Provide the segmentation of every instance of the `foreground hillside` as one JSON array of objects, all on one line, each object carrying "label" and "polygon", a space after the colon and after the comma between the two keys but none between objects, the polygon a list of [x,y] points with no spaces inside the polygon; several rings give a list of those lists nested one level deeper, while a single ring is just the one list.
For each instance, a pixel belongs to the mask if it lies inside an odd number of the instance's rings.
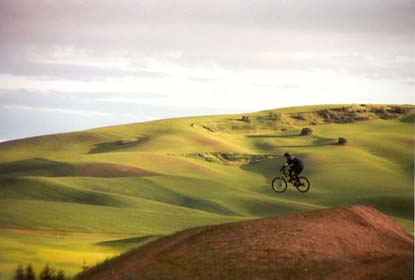
[{"label": "foreground hillside", "polygon": [[[145,240],[191,227],[222,223],[317,209],[357,204],[371,205],[394,219],[409,232],[413,232],[414,120],[415,106],[379,105],[322,105],[279,109],[247,114],[172,119],[101,128],[77,132],[36,137],[0,143],[0,245],[4,253],[0,255],[0,279],[6,279],[17,263],[31,263],[39,267],[48,262],[56,268],[62,268],[71,273],[77,273],[85,260],[88,266],[138,244],[130,240]],[[291,187],[283,195],[272,192],[270,182],[284,161],[282,155],[286,150],[302,158],[306,166],[303,174],[311,179],[311,191],[302,195]],[[301,137],[300,132],[306,126],[313,130],[311,135]],[[338,137],[344,137],[349,141],[347,146],[337,145]]]},{"label": "foreground hillside", "polygon": [[89,280],[158,279],[293,279],[299,280],[306,279],[396,279],[411,279],[413,275],[414,243],[413,238],[402,230],[394,221],[373,208],[365,206],[354,206],[346,208],[328,209],[228,224],[189,229],[153,242],[119,257],[106,262],[77,276],[78,280]]}]

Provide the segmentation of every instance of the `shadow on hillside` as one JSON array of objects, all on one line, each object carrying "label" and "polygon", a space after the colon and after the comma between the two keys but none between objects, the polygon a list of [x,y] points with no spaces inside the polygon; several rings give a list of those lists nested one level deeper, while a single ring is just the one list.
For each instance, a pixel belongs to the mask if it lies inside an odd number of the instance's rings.
[{"label": "shadow on hillside", "polygon": [[162,235],[145,235],[147,236],[142,236],[129,238],[112,240],[107,241],[103,241],[95,243],[95,245],[109,247],[113,248],[127,246],[132,245],[136,245],[149,241],[159,238]]},{"label": "shadow on hillside", "polygon": [[276,148],[298,148],[311,147],[328,146],[336,146],[339,144],[335,143],[331,143],[327,144],[322,144],[314,145],[316,144],[302,145],[278,145],[272,147]]},{"label": "shadow on hillside", "polygon": [[252,138],[284,138],[301,137],[305,137],[301,135],[297,134],[280,135],[267,134],[261,135],[248,135],[245,137]]},{"label": "shadow on hillside", "polygon": [[108,152],[120,150],[138,146],[149,141],[150,137],[139,137],[141,138],[136,138],[125,140],[120,140],[95,144],[94,147],[89,150],[87,154],[91,154]]},{"label": "shadow on hillside", "polygon": [[380,210],[389,215],[392,215],[396,217],[403,217],[409,220],[414,220],[414,202],[412,197],[398,196],[390,196],[378,195],[380,196],[366,197],[359,197],[355,199],[355,204],[368,205]]},{"label": "shadow on hillside", "polygon": [[245,171],[256,173],[261,175],[268,180],[271,180],[271,178],[277,176],[275,175],[279,173],[279,168],[284,164],[286,160],[285,159],[282,155],[275,155],[275,157],[266,159],[256,162],[250,162],[246,164],[241,165],[240,168]]},{"label": "shadow on hillside", "polygon": [[[258,148],[262,150],[270,150],[274,148],[298,148],[309,147],[330,146],[336,145],[338,144],[336,140],[337,139],[315,136],[311,137],[315,139],[309,144],[291,145],[274,145],[268,142],[258,142],[254,144],[256,148]],[[310,137],[308,136],[298,136],[298,135],[295,137]]]},{"label": "shadow on hillside", "polygon": [[147,176],[154,176],[159,174],[157,173],[127,165],[104,163],[97,162],[93,163],[77,164],[71,164],[63,162],[55,161],[43,158],[35,158],[31,159],[4,163],[0,163],[0,175],[13,176],[33,176],[56,177],[78,176],[87,177],[101,177],[105,178],[116,177],[127,177],[134,176],[138,177]]},{"label": "shadow on hillside", "polygon": [[[336,139],[317,136],[301,136],[295,135],[298,137],[312,137],[313,139],[310,144],[279,145],[274,145],[270,143],[266,142],[264,143],[260,142],[253,144],[258,148],[266,152],[273,150],[273,157],[265,158],[263,160],[254,162],[249,162],[240,166],[241,169],[243,170],[260,174],[268,179],[278,173],[278,170],[282,165],[286,161],[282,153],[286,150],[290,151],[297,155],[298,151],[294,150],[296,149],[313,147],[317,148],[321,147],[338,146]],[[281,149],[281,154],[275,154],[276,149]]]},{"label": "shadow on hillside", "polygon": [[24,175],[47,176],[68,176],[76,174],[76,168],[69,164],[63,162],[53,161],[48,159],[42,158],[34,158],[32,159],[16,161],[5,163],[0,163],[0,175]]}]

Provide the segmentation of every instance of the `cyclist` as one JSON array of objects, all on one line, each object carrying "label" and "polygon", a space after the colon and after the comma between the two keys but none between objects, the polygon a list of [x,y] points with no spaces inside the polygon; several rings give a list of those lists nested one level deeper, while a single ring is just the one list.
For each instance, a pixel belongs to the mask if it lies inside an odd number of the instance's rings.
[{"label": "cyclist", "polygon": [[304,167],[303,163],[300,159],[293,155],[291,155],[287,152],[285,153],[284,154],[284,158],[285,157],[287,161],[284,165],[289,167],[290,177],[289,182],[291,182],[293,177],[296,180],[298,180],[298,176],[302,171]]}]

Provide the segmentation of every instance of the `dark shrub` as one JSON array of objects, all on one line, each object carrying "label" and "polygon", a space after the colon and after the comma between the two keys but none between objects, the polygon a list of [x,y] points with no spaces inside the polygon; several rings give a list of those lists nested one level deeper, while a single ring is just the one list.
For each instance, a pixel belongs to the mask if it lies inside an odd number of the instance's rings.
[{"label": "dark shrub", "polygon": [[311,135],[312,133],[312,129],[307,127],[305,129],[304,127],[301,131],[301,135],[304,136]]},{"label": "dark shrub", "polygon": [[292,116],[291,114],[291,118],[298,120],[304,121],[305,119],[306,121],[306,117],[304,115],[300,114],[293,114]]},{"label": "dark shrub", "polygon": [[393,108],[394,113],[400,114],[404,114],[406,113],[406,109],[402,107],[396,106],[398,107]]},{"label": "dark shrub", "polygon": [[[61,270],[57,273],[56,274],[56,270],[52,268],[48,265],[46,265],[39,275],[39,280],[71,280],[71,278],[67,278],[62,270]],[[15,274],[12,279],[13,280],[35,280],[37,279],[35,273],[35,272],[31,264],[30,264],[26,266],[26,269],[23,269],[23,266],[19,265],[15,272]]]},{"label": "dark shrub", "polygon": [[54,269],[50,268],[49,265],[46,265],[42,271],[41,271],[39,276],[39,280],[53,280],[55,276],[55,272]]},{"label": "dark shrub", "polygon": [[54,280],[65,280],[65,276],[63,271],[61,270],[60,270]]},{"label": "dark shrub", "polygon": [[25,271],[25,273],[26,271],[24,280],[35,280],[36,278],[34,270],[31,264],[30,264],[28,265],[27,266]]},{"label": "dark shrub", "polygon": [[244,122],[250,122],[250,118],[247,116],[242,116],[242,119],[240,119]]},{"label": "dark shrub", "polygon": [[348,141],[347,140],[347,139],[343,137],[339,137],[338,140],[338,144],[341,145],[346,145]]},{"label": "dark shrub", "polygon": [[24,280],[24,271],[22,266],[20,264],[15,271],[15,276],[14,274],[13,280]]}]

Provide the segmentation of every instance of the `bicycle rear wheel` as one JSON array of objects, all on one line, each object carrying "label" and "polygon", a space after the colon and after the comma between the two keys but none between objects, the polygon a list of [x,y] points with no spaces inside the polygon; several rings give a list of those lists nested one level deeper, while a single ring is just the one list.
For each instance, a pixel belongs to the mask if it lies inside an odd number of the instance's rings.
[{"label": "bicycle rear wheel", "polygon": [[299,177],[298,180],[299,184],[296,186],[298,191],[302,192],[303,193],[307,192],[308,191],[310,187],[310,183],[308,179],[305,177]]},{"label": "bicycle rear wheel", "polygon": [[287,187],[287,182],[284,178],[280,177],[275,177],[272,181],[272,189],[276,192],[281,193],[285,191],[286,191]]}]

